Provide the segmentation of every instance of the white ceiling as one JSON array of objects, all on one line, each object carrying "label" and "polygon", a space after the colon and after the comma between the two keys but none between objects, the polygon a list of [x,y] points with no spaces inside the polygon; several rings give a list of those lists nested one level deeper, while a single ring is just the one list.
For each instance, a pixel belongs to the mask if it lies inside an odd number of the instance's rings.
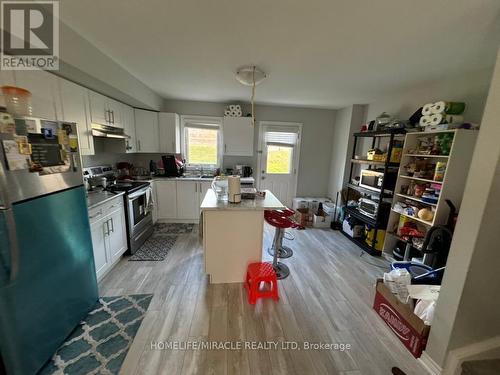
[{"label": "white ceiling", "polygon": [[239,84],[234,78],[235,68],[248,64],[256,64],[269,73],[269,78],[257,87],[257,102],[262,103],[334,108],[355,103],[366,103],[387,92],[407,88],[416,83],[492,66],[500,40],[500,0],[492,0],[234,0],[63,0],[61,4],[61,18],[72,28],[156,92],[166,98],[212,101],[249,100],[250,89]]}]

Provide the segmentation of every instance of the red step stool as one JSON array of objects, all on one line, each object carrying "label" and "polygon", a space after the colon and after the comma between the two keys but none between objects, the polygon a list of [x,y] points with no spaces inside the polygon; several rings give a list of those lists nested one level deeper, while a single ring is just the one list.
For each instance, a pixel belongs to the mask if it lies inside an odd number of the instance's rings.
[{"label": "red step stool", "polygon": [[[247,270],[246,281],[244,285],[247,290],[249,303],[253,305],[255,304],[258,298],[272,297],[276,302],[279,298],[278,293],[277,277],[272,265],[272,264],[265,262],[260,262],[256,263],[248,264]],[[261,282],[263,282],[271,284],[271,290],[261,291],[259,289]]]}]

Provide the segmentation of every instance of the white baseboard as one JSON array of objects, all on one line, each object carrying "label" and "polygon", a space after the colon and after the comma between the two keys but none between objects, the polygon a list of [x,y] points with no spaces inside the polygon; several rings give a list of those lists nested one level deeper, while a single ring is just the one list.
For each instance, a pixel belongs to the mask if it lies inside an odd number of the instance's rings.
[{"label": "white baseboard", "polygon": [[494,351],[500,351],[500,335],[492,338],[479,342],[460,348],[452,350],[448,353],[448,357],[447,359],[445,368],[442,375],[457,375],[461,374],[461,366],[464,361],[469,359],[473,359],[483,353]]},{"label": "white baseboard", "polygon": [[193,219],[163,219],[159,218],[158,217],[157,222],[162,223],[189,223],[198,224],[199,222],[199,220]]},{"label": "white baseboard", "polygon": [[443,370],[442,369],[428,354],[424,351],[419,359],[420,362],[426,370],[429,375],[441,375]]}]

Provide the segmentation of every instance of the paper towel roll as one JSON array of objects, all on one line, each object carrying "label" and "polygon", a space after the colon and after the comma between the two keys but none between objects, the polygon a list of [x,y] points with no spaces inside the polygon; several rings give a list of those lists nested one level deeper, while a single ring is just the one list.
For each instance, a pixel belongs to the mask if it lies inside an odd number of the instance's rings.
[{"label": "paper towel roll", "polygon": [[463,116],[459,115],[446,115],[445,118],[445,122],[450,124],[455,123],[453,124],[459,123],[463,123],[464,121],[464,120]]},{"label": "paper towel roll", "polygon": [[438,114],[432,114],[434,115],[430,116],[430,121],[428,125],[434,126],[442,123],[443,121],[443,115],[440,113],[436,113]]},{"label": "paper towel roll", "polygon": [[429,116],[433,113],[432,112],[433,103],[428,103],[423,106],[422,113],[423,116]]},{"label": "paper towel roll", "polygon": [[229,109],[232,111],[234,111],[236,109],[236,105],[229,105]]},{"label": "paper towel roll", "polygon": [[425,115],[420,118],[419,125],[422,126],[427,126],[429,125],[431,120],[431,116],[429,115]]},{"label": "paper towel roll", "polygon": [[241,201],[241,189],[240,176],[228,176],[228,201],[232,203],[240,203]]}]

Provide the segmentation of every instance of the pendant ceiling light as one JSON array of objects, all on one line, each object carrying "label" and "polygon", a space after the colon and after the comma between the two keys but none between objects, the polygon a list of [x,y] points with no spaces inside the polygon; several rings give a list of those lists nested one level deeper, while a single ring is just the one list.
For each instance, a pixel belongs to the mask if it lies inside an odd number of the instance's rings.
[{"label": "pendant ceiling light", "polygon": [[268,76],[264,72],[255,66],[246,66],[239,69],[236,73],[236,78],[241,84],[252,87],[251,103],[252,111],[252,121],[255,125],[255,108],[254,104],[255,94],[255,86],[264,80]]}]

